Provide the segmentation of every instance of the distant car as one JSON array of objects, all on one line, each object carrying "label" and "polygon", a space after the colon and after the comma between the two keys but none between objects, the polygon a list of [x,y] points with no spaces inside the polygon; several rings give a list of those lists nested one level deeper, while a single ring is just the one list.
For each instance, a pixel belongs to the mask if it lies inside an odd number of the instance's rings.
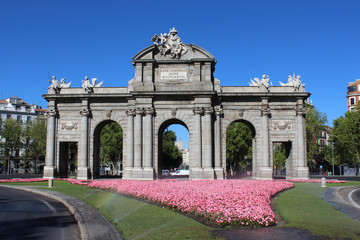
[{"label": "distant car", "polygon": [[162,176],[169,176],[170,175],[170,171],[168,170],[162,170]]},{"label": "distant car", "polygon": [[178,170],[175,172],[170,174],[173,176],[188,176],[189,174],[189,170]]}]

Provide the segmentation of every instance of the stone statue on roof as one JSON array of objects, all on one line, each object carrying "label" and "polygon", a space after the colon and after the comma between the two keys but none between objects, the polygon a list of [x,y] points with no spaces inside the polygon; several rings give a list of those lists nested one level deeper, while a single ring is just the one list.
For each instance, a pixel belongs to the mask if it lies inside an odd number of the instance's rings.
[{"label": "stone statue on roof", "polygon": [[93,88],[101,87],[103,83],[103,81],[99,83],[97,83],[97,78],[92,78],[92,82],[91,84],[88,76],[86,76],[84,81],[83,79],[82,82],[82,86],[85,91],[85,92],[90,93],[94,92],[93,91]]},{"label": "stone statue on roof", "polygon": [[160,51],[160,54],[165,56],[169,54],[171,58],[178,59],[187,52],[187,48],[185,44],[181,41],[179,36],[177,35],[177,31],[174,27],[170,30],[169,34],[165,33],[159,36],[156,34],[153,36],[152,41],[153,42],[157,45]]},{"label": "stone statue on roof", "polygon": [[288,82],[286,83],[282,83],[280,80],[279,82],[281,86],[292,86],[294,90],[294,91],[298,91],[300,88],[304,88],[305,86],[305,84],[301,83],[300,76],[301,75],[297,75],[297,77],[295,77],[295,72],[292,77],[290,74],[288,77]]}]

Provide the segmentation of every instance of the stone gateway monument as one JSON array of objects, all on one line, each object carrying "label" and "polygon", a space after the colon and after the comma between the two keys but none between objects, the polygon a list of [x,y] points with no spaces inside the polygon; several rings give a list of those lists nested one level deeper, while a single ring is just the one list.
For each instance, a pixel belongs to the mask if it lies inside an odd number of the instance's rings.
[{"label": "stone gateway monument", "polygon": [[102,87],[102,82],[98,83],[96,78],[85,77],[80,88],[73,88],[62,79],[62,84],[54,80],[47,93],[43,96],[48,102],[46,165],[44,171],[44,178],[63,177],[68,176],[69,144],[77,145],[77,179],[97,178],[100,174],[100,132],[107,123],[117,122],[123,130],[123,179],[133,179],[152,180],[160,177],[163,163],[162,154],[162,134],[170,124],[180,124],[189,130],[189,151],[190,179],[226,179],[226,130],[231,123],[239,121],[248,125],[252,131],[253,175],[254,179],[271,179],[273,175],[273,143],[284,143],[287,149],[286,178],[309,178],[306,156],[305,101],[310,95],[305,89],[298,76],[289,76],[288,83],[280,83],[281,86],[272,86],[268,76],[263,75],[261,79],[253,78],[248,86],[228,87],[220,85],[220,81],[213,76],[216,60],[209,52],[194,44],[184,44],[180,39],[177,31],[173,28],[167,33],[156,35],[152,38],[154,44],[144,49],[134,56],[132,60],[135,70],[135,77],[129,81],[128,87]]}]

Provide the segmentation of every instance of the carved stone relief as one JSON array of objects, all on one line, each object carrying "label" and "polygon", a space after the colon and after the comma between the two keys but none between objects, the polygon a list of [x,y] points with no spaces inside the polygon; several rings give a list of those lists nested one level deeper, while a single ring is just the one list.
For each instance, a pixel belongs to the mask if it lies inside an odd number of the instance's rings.
[{"label": "carved stone relief", "polygon": [[273,130],[292,130],[292,120],[273,120],[272,123]]},{"label": "carved stone relief", "polygon": [[64,121],[60,122],[60,130],[63,131],[75,131],[79,130],[79,123],[76,121]]}]

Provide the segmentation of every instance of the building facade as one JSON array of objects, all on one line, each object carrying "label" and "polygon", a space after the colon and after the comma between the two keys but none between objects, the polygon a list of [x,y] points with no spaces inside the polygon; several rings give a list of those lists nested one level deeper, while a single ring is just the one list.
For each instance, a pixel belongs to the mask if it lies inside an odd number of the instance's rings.
[{"label": "building facade", "polygon": [[360,98],[360,79],[358,79],[354,82],[350,82],[348,85],[347,90],[347,97],[348,107],[348,111],[355,111],[358,104],[359,104]]},{"label": "building facade", "polygon": [[[0,124],[4,125],[7,119],[11,119],[16,120],[24,126],[27,122],[32,121],[36,119],[36,117],[45,115],[47,109],[43,109],[39,106],[34,104],[30,104],[26,103],[23,99],[15,96],[14,96],[1,100],[0,101],[0,120],[1,118]],[[25,149],[18,149],[12,154],[11,159],[14,161],[10,161],[10,167],[9,172],[21,172],[25,170],[18,167],[21,160],[21,156]],[[0,166],[0,171],[2,172],[7,171],[4,166]],[[0,156],[3,156],[3,152],[0,152]],[[4,141],[0,136],[0,141]]]}]

